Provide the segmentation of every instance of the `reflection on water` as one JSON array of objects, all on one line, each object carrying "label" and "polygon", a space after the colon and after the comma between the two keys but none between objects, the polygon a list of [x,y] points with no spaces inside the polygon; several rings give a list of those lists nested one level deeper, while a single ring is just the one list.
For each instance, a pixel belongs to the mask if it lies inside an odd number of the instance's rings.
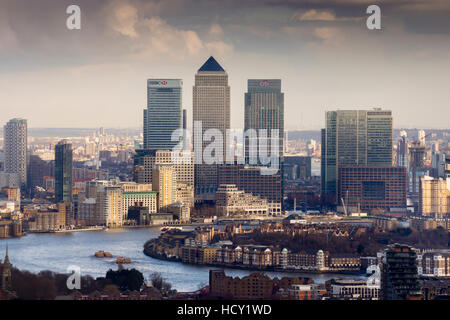
[{"label": "reflection on water", "polygon": [[[108,269],[116,269],[115,257],[120,256],[129,257],[133,263],[124,267],[139,269],[147,279],[151,273],[156,271],[161,273],[178,291],[192,291],[198,289],[200,285],[208,284],[208,267],[184,265],[180,263],[164,261],[151,258],[143,254],[143,244],[149,239],[158,237],[160,233],[159,228],[113,229],[106,231],[95,231],[64,233],[42,234],[30,234],[20,238],[6,239],[0,240],[0,256],[2,260],[7,242],[9,247],[10,262],[17,268],[34,272],[38,272],[42,270],[51,270],[56,272],[65,273],[70,264],[80,266],[82,274],[88,274],[94,277],[104,276]],[[95,258],[94,253],[99,250],[109,251],[115,258]],[[311,277],[317,282],[323,282],[331,277],[327,275],[298,274],[304,276]],[[251,273],[244,270],[234,270],[230,269],[225,272],[233,276],[243,276]],[[280,276],[280,273],[266,273],[270,276]]]}]

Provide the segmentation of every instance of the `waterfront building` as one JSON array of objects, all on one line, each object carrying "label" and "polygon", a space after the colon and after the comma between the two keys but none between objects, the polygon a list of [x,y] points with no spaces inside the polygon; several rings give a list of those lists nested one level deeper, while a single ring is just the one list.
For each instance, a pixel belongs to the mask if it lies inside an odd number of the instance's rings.
[{"label": "waterfront building", "polygon": [[0,239],[3,239],[13,237],[19,237],[23,235],[22,230],[22,222],[19,220],[0,220]]},{"label": "waterfront building", "polygon": [[183,183],[182,183],[177,182],[176,193],[176,199],[177,203],[181,204],[182,216],[181,220],[186,221],[190,220],[190,216],[191,210],[194,206],[194,186]]},{"label": "waterfront building", "polygon": [[5,186],[16,187],[21,187],[26,186],[27,182],[27,120],[15,118],[10,120],[4,127],[4,132],[3,136],[4,144],[4,176],[6,177]]},{"label": "waterfront building", "polygon": [[372,110],[344,110],[330,111],[326,112],[325,129],[322,129],[321,176],[322,180],[322,195],[331,197],[331,202],[338,203],[337,195],[339,183],[338,178],[339,166],[357,166],[388,167],[392,166],[393,128],[392,112],[376,108]]},{"label": "waterfront building", "polygon": [[286,259],[287,261],[284,267],[289,269],[312,270],[316,270],[317,262],[320,257],[326,268],[328,260],[329,253],[327,252],[325,253],[321,250],[319,258],[319,252],[315,253],[297,252],[290,252],[287,248],[285,252],[286,254]]},{"label": "waterfront building", "polygon": [[182,128],[182,80],[178,79],[147,79],[147,109],[144,110],[144,124],[143,128],[144,146],[144,150],[160,150],[171,149],[177,145],[180,141],[171,141],[172,133],[176,130]]},{"label": "waterfront building", "polygon": [[[281,79],[248,79],[248,91],[245,95],[245,108],[244,131],[251,129],[256,130],[258,137],[247,137],[245,141],[245,156],[247,164],[262,165],[259,161],[252,163],[249,162],[249,158],[252,153],[255,157],[259,157],[259,148],[263,142],[267,147],[267,156],[273,157],[272,152],[271,130],[278,130],[279,137],[278,140],[278,148],[276,156],[279,158],[278,163],[282,164],[280,160],[283,155],[284,139],[284,93],[281,92]],[[260,130],[267,130],[267,137],[260,137]]]},{"label": "waterfront building", "polygon": [[434,178],[427,176],[420,177],[419,202],[419,213],[423,216],[428,216],[438,218],[447,218],[450,213],[450,189],[448,189],[448,185],[447,181],[441,178]]},{"label": "waterfront building", "polygon": [[388,210],[392,208],[406,208],[407,190],[407,172],[405,167],[391,167],[343,166],[339,166],[339,183],[338,194],[340,202],[343,201],[347,208],[358,208],[369,211],[376,209]]},{"label": "waterfront building", "polygon": [[330,287],[331,296],[335,298],[342,299],[347,299],[370,300],[379,300],[380,288],[375,286],[369,286],[366,279],[361,280],[347,279],[337,279],[332,281]]},{"label": "waterfront building", "polygon": [[35,226],[32,230],[41,231],[49,231],[64,230],[66,225],[66,215],[65,211],[60,211],[56,209],[50,209],[47,211],[37,211],[35,218]]},{"label": "waterfront building", "polygon": [[153,173],[152,182],[154,191],[158,192],[158,210],[167,210],[167,207],[177,201],[176,200],[177,176],[173,166],[169,165],[158,165],[153,169]]},{"label": "waterfront building", "polygon": [[406,245],[396,244],[388,247],[383,253],[381,267],[381,295],[383,300],[420,300],[421,294],[418,278],[417,255],[413,249]]},{"label": "waterfront building", "polygon": [[103,191],[105,186],[113,186],[113,182],[102,180],[95,180],[91,181],[87,181],[85,187],[85,192],[79,192],[75,199],[74,208],[76,208],[77,222],[78,224],[87,226],[98,225],[102,224],[104,221],[103,216],[100,211],[100,205],[98,203],[99,193]]},{"label": "waterfront building", "polygon": [[282,213],[283,190],[282,185],[282,176],[280,170],[275,174],[264,174],[263,170],[267,169],[263,167],[250,166],[237,164],[224,164],[218,166],[218,170],[217,185],[226,184],[234,184],[238,189],[250,194],[267,200],[269,205],[269,215],[276,216]]},{"label": "waterfront building", "polygon": [[143,191],[141,192],[123,192],[123,207],[124,205],[123,211],[126,218],[129,208],[133,206],[139,206],[148,208],[150,213],[157,213],[157,191]]},{"label": "waterfront building", "polygon": [[102,220],[98,214],[97,205],[97,197],[91,198],[80,197],[79,193],[77,201],[78,206],[77,213],[77,222],[79,225],[88,226],[97,225],[101,224]]},{"label": "waterfront building", "polygon": [[157,198],[158,193],[156,191],[152,191],[152,184],[139,184],[132,182],[122,182],[116,185],[121,187],[123,191],[123,211],[126,219],[127,217],[129,208],[133,206],[145,207],[148,208],[149,213],[157,213]]},{"label": "waterfront building", "polygon": [[361,264],[361,259],[359,256],[352,254],[330,254],[328,255],[327,256],[328,260],[325,265],[330,269],[328,270],[360,270]]},{"label": "waterfront building", "polygon": [[74,209],[73,202],[66,202],[62,201],[56,204],[57,209],[61,216],[61,222],[64,224],[61,224],[61,229],[67,228],[65,227],[67,226],[73,226],[76,224],[76,220],[74,216]]},{"label": "waterfront building", "polygon": [[63,201],[68,203],[72,202],[73,172],[72,173],[73,165],[73,157],[72,144],[68,142],[65,138],[64,140],[59,141],[55,147],[55,201],[59,202]]},{"label": "waterfront building", "polygon": [[186,205],[179,201],[177,201],[165,207],[168,208],[165,210],[173,215],[173,219],[177,219],[180,222],[188,222],[190,218],[190,208],[186,206]]},{"label": "waterfront building", "polygon": [[147,207],[136,206],[132,206],[128,208],[127,220],[130,221],[135,221],[135,224],[140,225],[149,225],[150,223],[150,214]]},{"label": "waterfront building", "polygon": [[[82,225],[103,225],[107,224],[111,227],[121,226],[128,217],[128,212],[130,207],[145,207],[152,214],[157,212],[157,203],[158,193],[152,190],[152,184],[138,184],[134,182],[129,182],[101,181],[90,181],[86,183],[85,191],[78,194],[77,199],[78,212],[77,217],[78,223]],[[120,211],[117,207],[119,202],[121,206]]]},{"label": "waterfront building", "polygon": [[25,224],[25,228],[30,231],[39,231],[43,232],[64,230],[66,227],[68,219],[70,219],[70,215],[68,216],[69,211],[64,202],[56,204],[48,205],[31,205],[24,208],[24,214],[30,217]]},{"label": "waterfront building", "polygon": [[257,196],[250,194],[238,189],[235,184],[228,185],[220,184],[215,197],[216,212],[218,216],[231,216],[235,215],[244,216],[268,216],[269,212],[269,208],[268,201]]},{"label": "waterfront building", "polygon": [[97,194],[97,215],[101,222],[99,223],[111,228],[119,227],[123,225],[124,214],[123,209],[123,190],[119,187],[115,187],[107,186],[102,188]]},{"label": "waterfront building", "polygon": [[[223,141],[222,155],[224,156],[227,144],[226,137],[226,130],[230,128],[230,88],[228,84],[228,75],[216,60],[211,56],[198,70],[195,76],[195,84],[193,88],[193,124],[194,132],[196,132],[196,127],[199,123],[202,129],[197,132],[198,136],[194,136],[194,146],[197,151],[196,158],[199,154],[203,155],[204,150],[211,142],[203,139],[204,134],[208,129],[218,130],[222,133]],[[217,187],[217,164],[206,164],[203,159],[197,159],[195,166],[195,194],[201,199],[212,200]]]}]

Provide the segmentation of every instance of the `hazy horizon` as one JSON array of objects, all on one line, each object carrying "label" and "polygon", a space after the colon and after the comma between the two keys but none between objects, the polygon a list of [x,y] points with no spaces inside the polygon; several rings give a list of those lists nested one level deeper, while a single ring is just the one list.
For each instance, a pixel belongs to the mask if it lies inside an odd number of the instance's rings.
[{"label": "hazy horizon", "polygon": [[228,74],[231,88],[231,128],[244,127],[244,96],[249,78],[280,78],[285,96],[285,130],[318,130],[324,126],[325,111],[337,109],[367,109],[375,107],[392,110],[395,128],[447,129],[450,111],[450,1],[384,0],[375,2],[382,8],[381,30],[366,29],[366,7],[374,3],[370,0],[226,0],[150,0],[80,0],[75,3],[81,7],[81,30],[67,30],[66,25],[66,8],[73,2],[68,0],[16,1],[0,0],[0,101],[3,124],[10,119],[18,117],[27,119],[30,128],[141,128],[143,110],[146,106],[146,79],[151,78],[183,78],[183,107],[188,110],[188,125],[192,123],[192,88],[196,71],[211,54],[215,57]]}]

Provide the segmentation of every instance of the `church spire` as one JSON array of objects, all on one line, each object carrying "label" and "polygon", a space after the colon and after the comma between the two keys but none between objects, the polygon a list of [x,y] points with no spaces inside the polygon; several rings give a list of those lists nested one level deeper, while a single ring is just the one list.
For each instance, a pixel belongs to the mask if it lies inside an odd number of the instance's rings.
[{"label": "church spire", "polygon": [[4,264],[10,264],[8,252],[8,244],[6,244],[6,253],[4,261]]}]

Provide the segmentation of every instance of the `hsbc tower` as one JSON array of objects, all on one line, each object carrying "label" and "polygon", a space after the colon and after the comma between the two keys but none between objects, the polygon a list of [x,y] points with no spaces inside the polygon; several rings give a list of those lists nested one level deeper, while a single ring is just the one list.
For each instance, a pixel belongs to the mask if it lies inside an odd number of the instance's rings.
[{"label": "hsbc tower", "polygon": [[172,132],[182,127],[182,79],[147,79],[147,109],[144,109],[144,121],[143,125],[144,147],[145,150],[167,150],[171,149],[177,145],[178,141],[171,141]]}]

